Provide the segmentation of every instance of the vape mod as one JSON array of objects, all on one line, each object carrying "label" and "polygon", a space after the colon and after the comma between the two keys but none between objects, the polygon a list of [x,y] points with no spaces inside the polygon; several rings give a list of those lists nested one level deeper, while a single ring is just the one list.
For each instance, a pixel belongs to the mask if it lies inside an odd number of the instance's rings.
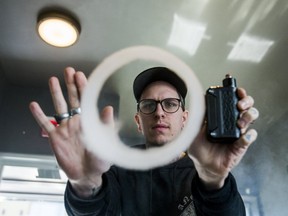
[{"label": "vape mod", "polygon": [[206,104],[207,132],[207,136],[209,140],[213,142],[226,143],[232,143],[238,139],[241,134],[240,130],[237,125],[237,120],[239,117],[239,112],[237,108],[237,103],[238,101],[236,79],[228,74],[223,81],[223,86],[219,86],[211,87],[206,91],[206,97],[205,95]]}]

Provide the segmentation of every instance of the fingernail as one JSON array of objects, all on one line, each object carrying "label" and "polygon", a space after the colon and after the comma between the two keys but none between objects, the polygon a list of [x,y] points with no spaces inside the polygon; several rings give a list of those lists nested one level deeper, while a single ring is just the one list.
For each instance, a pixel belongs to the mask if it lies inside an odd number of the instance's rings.
[{"label": "fingernail", "polygon": [[240,102],[240,106],[242,109],[246,109],[247,107],[247,103],[244,101],[240,101],[239,104]]},{"label": "fingernail", "polygon": [[250,130],[245,134],[245,138],[248,143],[254,142],[257,136],[257,132],[256,134],[252,131],[254,130]]},{"label": "fingernail", "polygon": [[259,112],[256,108],[252,107],[249,111],[254,117],[254,119],[257,119],[259,116]]},{"label": "fingernail", "polygon": [[245,135],[246,140],[249,142],[251,141],[252,135],[248,133]]}]

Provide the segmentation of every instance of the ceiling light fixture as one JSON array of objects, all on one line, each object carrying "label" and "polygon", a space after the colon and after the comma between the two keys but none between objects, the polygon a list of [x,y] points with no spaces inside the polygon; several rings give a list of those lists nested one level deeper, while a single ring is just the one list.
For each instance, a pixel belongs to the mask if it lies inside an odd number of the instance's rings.
[{"label": "ceiling light fixture", "polygon": [[235,44],[229,43],[227,44],[233,46],[233,48],[229,54],[227,58],[230,60],[245,61],[257,63],[261,62],[264,57],[274,43],[274,41],[267,39],[250,35],[244,34],[242,34],[239,38]]},{"label": "ceiling light fixture", "polygon": [[43,40],[47,43],[53,46],[60,47],[67,47],[73,45],[79,39],[80,31],[80,26],[78,22],[76,20],[69,16],[63,14],[57,13],[43,13],[45,14],[40,14],[39,18],[38,16],[37,29],[38,33],[42,40]]},{"label": "ceiling light fixture", "polygon": [[205,34],[206,29],[206,25],[186,19],[182,17],[177,14],[174,14],[174,17],[173,24],[170,36],[168,41],[168,45],[176,47],[188,52],[188,54],[192,56],[196,54],[196,52],[200,45],[203,39],[210,39]]}]

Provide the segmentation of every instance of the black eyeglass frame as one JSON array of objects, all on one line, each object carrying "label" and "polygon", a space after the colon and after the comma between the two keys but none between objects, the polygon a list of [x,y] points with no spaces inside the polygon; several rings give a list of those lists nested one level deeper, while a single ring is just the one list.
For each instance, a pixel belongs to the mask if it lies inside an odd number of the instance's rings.
[{"label": "black eyeglass frame", "polygon": [[[184,105],[182,97],[178,98],[166,98],[162,100],[147,99],[143,99],[138,102],[137,105],[137,111],[142,113],[146,115],[149,115],[155,112],[157,108],[158,103],[160,104],[163,111],[167,113],[174,113],[178,111],[180,107],[181,107],[184,112],[185,108],[185,105]],[[143,112],[140,108],[140,103],[143,101],[148,101],[146,100],[151,101],[152,101],[156,103],[156,105],[153,111],[148,113]],[[178,107],[175,111],[171,112],[166,111],[165,108],[164,108],[162,103],[165,101],[169,100],[170,99],[177,100],[178,102]]]}]

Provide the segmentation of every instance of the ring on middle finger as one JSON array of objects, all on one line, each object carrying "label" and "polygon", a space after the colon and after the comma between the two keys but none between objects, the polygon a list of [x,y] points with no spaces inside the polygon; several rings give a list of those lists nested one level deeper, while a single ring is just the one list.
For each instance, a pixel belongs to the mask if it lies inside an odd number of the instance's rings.
[{"label": "ring on middle finger", "polygon": [[70,114],[67,112],[65,113],[59,114],[55,114],[54,117],[57,123],[60,124],[62,120],[69,118],[70,118]]},{"label": "ring on middle finger", "polygon": [[70,116],[73,116],[77,114],[81,114],[81,108],[79,107],[75,108],[72,108],[70,111]]}]

